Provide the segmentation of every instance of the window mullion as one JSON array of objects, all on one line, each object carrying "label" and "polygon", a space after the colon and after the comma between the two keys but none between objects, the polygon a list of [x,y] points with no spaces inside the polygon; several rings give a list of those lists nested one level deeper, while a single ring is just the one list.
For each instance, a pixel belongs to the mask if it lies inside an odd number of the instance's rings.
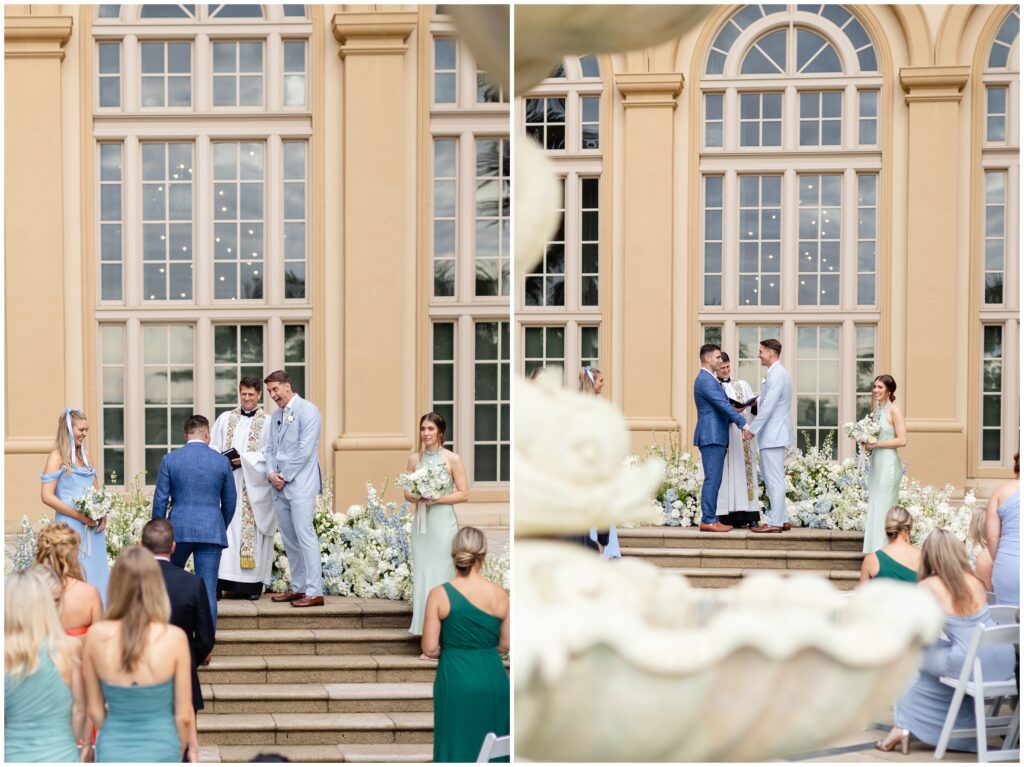
[{"label": "window mullion", "polygon": [[[264,221],[263,302],[272,306],[279,305],[284,299],[284,251],[283,224],[284,210],[283,206],[284,188],[284,149],[280,135],[275,134],[268,136],[265,147],[264,188]],[[307,258],[307,277],[306,300],[309,301],[308,262]],[[307,228],[307,243],[309,236]]]},{"label": "window mullion", "polygon": [[266,104],[264,108],[272,113],[283,109],[283,81],[284,63],[282,35],[278,32],[273,32],[264,40],[264,92],[266,96]]},{"label": "window mullion", "polygon": [[736,152],[739,145],[739,123],[740,119],[739,96],[736,87],[731,87],[726,90],[723,107],[723,144],[725,152]]},{"label": "window mullion", "polygon": [[212,243],[213,221],[213,199],[212,195],[213,175],[213,148],[209,135],[198,135],[195,141],[193,175],[193,202],[194,240],[193,282],[196,307],[208,306],[212,303],[213,269]]},{"label": "window mullion", "polygon": [[144,423],[145,409],[143,403],[143,381],[142,328],[141,321],[137,318],[129,317],[125,327],[125,427],[125,485],[137,474],[144,469],[143,447],[144,443]]},{"label": "window mullion", "polygon": [[[853,319],[846,319],[841,321],[839,375],[838,424],[856,420],[856,371],[857,349],[856,327]],[[840,439],[835,452],[840,461],[852,456],[852,446],[849,439]]]},{"label": "window mullion", "polygon": [[193,73],[193,109],[197,112],[207,112],[211,110],[212,104],[212,51],[209,35],[204,33],[198,33],[193,44],[195,66]]},{"label": "window mullion", "polygon": [[123,232],[124,262],[124,307],[139,307],[142,302],[142,267],[140,255],[142,251],[141,172],[141,146],[136,136],[130,135],[125,137],[123,153],[123,182],[124,228]]},{"label": "window mullion", "polygon": [[563,272],[564,276],[564,309],[572,312],[581,310],[580,302],[581,298],[579,285],[581,269],[580,252],[580,242],[582,227],[580,212],[580,182],[579,175],[575,170],[566,174],[564,207],[565,205],[564,258]]},{"label": "window mullion", "polygon": [[213,324],[209,315],[202,315],[197,317],[195,331],[196,355],[194,367],[194,379],[196,412],[213,414],[215,410],[214,397],[214,375],[213,362],[214,358],[213,337]]},{"label": "window mullion", "polygon": [[474,445],[474,405],[476,398],[474,383],[476,359],[475,350],[475,322],[471,316],[462,315],[456,321],[455,336],[456,340],[455,353],[455,391],[456,403],[455,415],[458,426],[458,442],[468,478],[474,477],[475,454]]},{"label": "window mullion", "polygon": [[[780,311],[794,311],[797,306],[797,283],[799,279],[799,188],[798,190],[799,178],[796,170],[791,168],[783,172],[782,196],[783,202],[782,208],[781,279]],[[791,101],[796,102],[795,98]]]},{"label": "window mullion", "polygon": [[465,129],[459,134],[456,176],[456,300],[463,303],[471,303],[475,297],[475,238],[471,233],[471,228],[475,226],[476,149],[474,133]]},{"label": "window mullion", "polygon": [[730,170],[725,173],[723,184],[723,241],[722,268],[723,272],[722,299],[722,309],[727,312],[736,311],[738,300],[738,211],[739,207],[738,176],[736,170]]},{"label": "window mullion", "polygon": [[783,103],[783,151],[793,152],[799,150],[799,128],[800,124],[799,103],[799,94],[795,85],[790,84],[785,87]]},{"label": "window mullion", "polygon": [[140,105],[141,70],[139,40],[136,35],[126,35],[123,40],[122,47],[122,113],[137,113]]},{"label": "window mullion", "polygon": [[840,306],[843,311],[853,311],[858,305],[857,295],[858,267],[858,178],[855,170],[847,168],[843,175],[840,215],[841,226],[840,259]]}]

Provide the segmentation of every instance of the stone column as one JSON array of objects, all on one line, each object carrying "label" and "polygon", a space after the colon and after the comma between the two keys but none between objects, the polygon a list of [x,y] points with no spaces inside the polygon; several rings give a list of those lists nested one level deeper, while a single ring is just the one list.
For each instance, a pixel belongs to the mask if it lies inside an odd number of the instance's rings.
[{"label": "stone column", "polygon": [[[899,78],[906,93],[908,113],[906,297],[894,295],[894,333],[916,341],[906,345],[905,360],[906,380],[899,382],[898,401],[907,417],[908,445],[901,457],[912,464],[911,473],[924,484],[944,485],[950,477],[963,476],[966,442],[961,404],[964,397],[957,371],[974,361],[964,359],[958,339],[967,320],[967,292],[960,279],[960,265],[967,253],[958,253],[958,228],[967,217],[957,209],[958,185],[969,180],[957,177],[961,93],[970,73],[967,66],[902,67]],[[905,319],[905,329],[899,328],[901,314]]]},{"label": "stone column", "polygon": [[327,138],[342,142],[341,169],[342,189],[341,253],[327,253],[327,259],[341,258],[341,284],[328,286],[325,300],[341,304],[342,380],[325,382],[328,387],[340,387],[342,433],[333,442],[338,507],[364,499],[367,479],[379,485],[385,474],[404,470],[407,455],[414,445],[415,339],[416,292],[415,215],[415,107],[409,96],[417,82],[409,75],[407,39],[416,27],[417,12],[377,11],[372,13],[346,12],[335,14],[332,21],[333,36],[341,43],[339,54],[342,69],[341,136]]},{"label": "stone column", "polygon": [[[41,510],[38,500],[38,476],[53,445],[57,418],[66,403],[66,368],[65,339],[65,291],[78,288],[66,285],[64,270],[63,162],[61,66],[72,29],[71,16],[41,15],[10,15],[19,11],[27,14],[29,6],[8,7],[5,17],[5,322],[6,361],[5,506],[18,511],[6,513],[8,532],[25,513],[35,520]],[[39,406],[25,407],[27,400]]]},{"label": "stone column", "polygon": [[650,430],[667,431],[678,427],[680,414],[673,412],[673,390],[684,383],[673,379],[673,337],[677,318],[686,316],[685,297],[674,295],[674,174],[675,150],[673,125],[677,99],[683,88],[683,75],[678,73],[624,73],[615,75],[615,85],[624,98],[623,164],[623,224],[622,285],[616,286],[615,294],[622,297],[622,310],[615,313],[621,324],[621,346],[612,350],[623,381],[614,384],[623,394],[622,409],[637,440],[650,441]]}]

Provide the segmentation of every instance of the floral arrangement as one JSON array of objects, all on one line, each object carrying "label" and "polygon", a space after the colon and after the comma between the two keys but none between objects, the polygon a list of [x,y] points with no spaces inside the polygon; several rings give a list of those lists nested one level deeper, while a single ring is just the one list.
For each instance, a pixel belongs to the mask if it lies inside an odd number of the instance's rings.
[{"label": "floral arrangement", "polygon": [[143,492],[145,475],[141,472],[135,476],[122,493],[108,493],[111,500],[111,506],[105,530],[108,565],[112,567],[120,551],[126,547],[140,542],[142,529],[152,517],[152,498]]},{"label": "floral arrangement", "polygon": [[509,546],[506,544],[501,553],[496,554],[490,551],[485,558],[482,573],[483,577],[501,585],[506,591],[510,591],[510,561]]},{"label": "floral arrangement", "polygon": [[[27,516],[23,516],[21,522],[21,530],[16,534],[13,552],[6,559],[5,573],[19,572],[34,564],[37,545],[37,534]],[[44,513],[40,519],[40,529],[51,522]]]},{"label": "floral arrangement", "polygon": [[97,489],[91,486],[85,494],[72,500],[73,507],[82,515],[93,521],[98,521],[110,514],[116,504],[116,494],[105,491],[105,488]]},{"label": "floral arrangement", "polygon": [[683,447],[681,433],[678,429],[669,435],[664,443],[655,443],[644,448],[643,457],[635,454],[626,457],[626,465],[640,465],[644,460],[654,457],[665,461],[666,468],[663,480],[652,502],[662,516],[662,525],[687,527],[698,524],[701,518],[700,498],[703,476],[701,465],[694,455]]},{"label": "floral arrangement", "polygon": [[865,443],[872,443],[876,442],[881,429],[881,424],[873,414],[870,413],[857,422],[848,422],[844,424],[843,429],[847,436],[855,440],[858,444]]},{"label": "floral arrangement", "polygon": [[442,463],[422,465],[416,471],[408,473],[401,473],[396,480],[396,486],[420,498],[434,500],[444,495],[450,485],[450,476],[446,465]]}]

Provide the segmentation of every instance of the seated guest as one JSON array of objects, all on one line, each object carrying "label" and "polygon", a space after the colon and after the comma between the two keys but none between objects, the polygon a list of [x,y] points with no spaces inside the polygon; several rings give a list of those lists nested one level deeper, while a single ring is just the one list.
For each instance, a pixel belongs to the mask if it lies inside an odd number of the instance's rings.
[{"label": "seated guest", "polygon": [[[910,734],[931,745],[937,744],[954,692],[953,688],[941,683],[939,678],[943,676],[957,678],[961,672],[967,648],[978,625],[994,626],[988,610],[984,585],[973,573],[963,546],[953,534],[943,529],[937,529],[929,535],[923,546],[919,588],[926,590],[934,597],[946,615],[943,630],[947,638],[940,638],[925,648],[922,664],[915,682],[894,707],[894,726],[885,740],[876,742],[875,747],[883,751],[892,751],[899,743],[904,754],[908,754]],[[1001,681],[1012,678],[1014,671],[1014,651],[1010,645],[982,647],[978,654],[985,681]],[[975,726],[974,700],[965,695],[955,721],[954,729],[969,729]],[[951,750],[976,751],[975,738],[952,739],[948,745]]]},{"label": "seated guest", "polygon": [[968,529],[968,539],[973,549],[975,558],[974,569],[975,573],[985,586],[987,591],[992,591],[992,582],[993,560],[988,550],[985,535],[985,529],[987,510],[982,508],[973,510]]},{"label": "seated guest", "polygon": [[98,589],[85,581],[78,555],[80,543],[80,536],[66,523],[51,523],[41,528],[37,541],[36,563],[49,566],[60,580],[62,594],[57,603],[62,627],[69,636],[82,636],[87,632],[90,625],[102,619],[102,600]]},{"label": "seated guest", "polygon": [[500,655],[509,649],[509,598],[503,587],[484,578],[481,574],[487,551],[486,538],[480,530],[469,526],[459,530],[452,543],[452,556],[456,570],[456,578],[431,590],[427,599],[421,647],[425,656],[440,658],[434,684],[434,762],[474,762],[487,733],[506,736],[510,731],[510,682]]},{"label": "seated guest", "polygon": [[985,538],[987,548],[993,559],[992,584],[997,604],[1019,606],[1020,574],[1019,485],[1019,451],[1014,456],[1014,472],[1016,479],[997,488],[990,498],[986,515]]},{"label": "seated guest", "polygon": [[75,740],[88,750],[85,697],[82,684],[80,642],[67,637],[61,627],[51,588],[36,571],[27,570],[6,576],[5,593],[5,658],[4,701],[5,717],[4,762],[76,762],[87,757],[87,753],[80,754]]},{"label": "seated guest", "polygon": [[860,585],[874,578],[884,578],[917,583],[917,572],[921,559],[920,551],[910,543],[913,522],[912,515],[903,507],[898,505],[890,508],[886,515],[884,529],[889,543],[875,552],[866,554],[861,566]]},{"label": "seated guest", "polygon": [[[214,630],[205,586],[200,578],[171,564],[170,558],[175,548],[173,526],[168,519],[154,519],[147,523],[142,530],[141,544],[154,555],[159,564],[171,606],[170,623],[182,629],[189,640],[191,664],[192,698],[193,709],[197,712],[204,707],[198,674],[198,664],[206,660],[215,643]],[[193,733],[190,742],[198,742],[197,733]]]},{"label": "seated guest", "polygon": [[140,546],[130,546],[122,551],[114,565],[109,581],[107,619],[94,624],[87,635],[85,645],[85,680],[89,716],[99,728],[96,746],[96,761],[178,762],[187,747],[190,761],[198,761],[198,744],[191,740],[195,715],[192,707],[191,676],[192,671],[187,638],[182,630],[169,624],[170,606],[160,569],[152,555]]}]

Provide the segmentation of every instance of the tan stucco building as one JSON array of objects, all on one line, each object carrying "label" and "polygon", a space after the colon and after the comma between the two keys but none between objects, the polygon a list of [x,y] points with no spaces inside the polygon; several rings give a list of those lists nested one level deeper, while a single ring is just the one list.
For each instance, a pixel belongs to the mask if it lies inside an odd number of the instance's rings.
[{"label": "tan stucco building", "polygon": [[[549,243],[543,260],[516,296],[519,370],[527,374],[538,365],[564,364],[567,384],[575,384],[578,365],[594,362],[607,376],[610,395],[623,409],[638,445],[680,426],[687,441],[694,427],[692,388],[701,343],[714,339],[733,357],[733,374],[758,388],[757,340],[777,336],[794,383],[793,416],[799,430],[817,444],[866,411],[872,376],[888,371],[898,382],[897,399],[907,418],[909,444],[901,453],[911,475],[925,483],[989,489],[1009,476],[1019,439],[1020,343],[1019,320],[1019,10],[1012,5],[826,5],[717,6],[702,24],[678,40],[626,55],[572,57],[516,105],[516,122],[541,141],[564,181],[564,225]],[[852,457],[855,445],[839,433],[837,456]]]},{"label": "tan stucco building", "polygon": [[238,377],[284,367],[292,373],[297,391],[320,406],[324,421],[320,462],[336,476],[336,503],[342,508],[364,497],[365,485],[401,471],[418,438],[418,415],[435,408],[450,417],[449,437],[468,467],[472,504],[507,522],[509,466],[509,169],[509,108],[502,93],[488,85],[449,18],[427,5],[172,5],[5,5],[6,529],[41,510],[38,478],[64,406],[82,407],[91,418],[87,448],[108,483],[146,472],[151,485],[162,453],[181,443],[182,420],[194,411],[213,416],[234,404]]}]

